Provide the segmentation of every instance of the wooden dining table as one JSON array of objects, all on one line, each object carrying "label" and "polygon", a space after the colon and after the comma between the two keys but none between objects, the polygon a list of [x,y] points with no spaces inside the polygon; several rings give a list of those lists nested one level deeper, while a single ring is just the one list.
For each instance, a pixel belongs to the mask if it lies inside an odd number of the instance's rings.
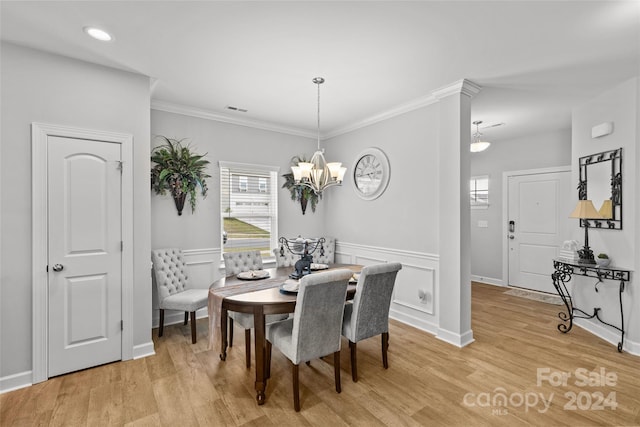
[{"label": "wooden dining table", "polygon": [[[255,363],[255,381],[256,399],[259,406],[265,403],[266,375],[266,327],[265,316],[271,314],[294,313],[297,295],[293,293],[280,293],[280,287],[288,278],[293,271],[293,267],[280,267],[265,270],[270,273],[268,278],[256,280],[242,280],[234,276],[225,277],[213,282],[209,289],[209,348],[214,348],[219,335],[221,346],[220,359],[225,362],[227,354],[227,327],[228,311],[253,314],[254,323]],[[350,269],[355,273],[360,273],[362,265],[340,264],[331,264],[328,269],[320,270],[310,274],[342,268]],[[347,299],[352,299],[355,293],[355,282],[349,284],[347,292]],[[219,334],[215,330],[219,320]]]}]

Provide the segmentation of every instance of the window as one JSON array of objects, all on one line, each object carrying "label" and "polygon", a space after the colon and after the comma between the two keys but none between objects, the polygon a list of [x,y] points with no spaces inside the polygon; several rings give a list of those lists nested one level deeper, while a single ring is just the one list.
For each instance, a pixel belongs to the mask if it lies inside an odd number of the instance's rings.
[{"label": "window", "polygon": [[244,192],[248,191],[248,177],[246,176],[238,176],[238,187],[239,191],[243,191]]},{"label": "window", "polygon": [[470,204],[472,209],[486,209],[489,205],[488,201],[489,189],[489,176],[477,176],[470,179]]},{"label": "window", "polygon": [[220,161],[220,206],[221,228],[223,232],[221,237],[223,253],[251,250],[260,250],[264,259],[274,258],[271,250],[277,246],[277,179],[279,168],[275,167],[227,162]]}]

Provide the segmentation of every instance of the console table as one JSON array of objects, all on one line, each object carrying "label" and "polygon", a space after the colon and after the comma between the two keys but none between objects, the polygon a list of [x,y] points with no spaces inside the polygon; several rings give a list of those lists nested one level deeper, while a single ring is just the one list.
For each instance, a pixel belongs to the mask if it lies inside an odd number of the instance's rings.
[{"label": "console table", "polygon": [[[621,332],[621,338],[617,348],[619,352],[622,352],[625,332],[622,299],[622,294],[625,288],[625,284],[630,281],[630,277],[631,271],[617,268],[603,267],[591,264],[584,264],[577,262],[571,262],[558,259],[553,259],[554,271],[552,275],[553,284],[556,290],[566,307],[567,313],[559,312],[558,316],[564,322],[557,325],[560,332],[567,333],[572,329],[574,318],[596,319],[602,323]],[[574,306],[572,297],[567,288],[567,284],[571,279],[573,275],[577,275],[597,278],[598,280],[595,285],[595,291],[598,292],[598,285],[605,280],[619,281],[620,328],[601,319],[599,315],[601,308],[597,307],[593,308],[593,314],[590,314],[581,309]]]}]

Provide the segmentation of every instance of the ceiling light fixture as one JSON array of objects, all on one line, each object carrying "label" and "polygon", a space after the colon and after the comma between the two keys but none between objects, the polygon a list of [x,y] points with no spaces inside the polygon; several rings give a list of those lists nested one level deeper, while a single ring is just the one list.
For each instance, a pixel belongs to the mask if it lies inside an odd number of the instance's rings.
[{"label": "ceiling light fixture", "polygon": [[480,152],[486,150],[490,146],[490,142],[484,141],[481,140],[482,135],[479,131],[479,126],[483,121],[474,121],[473,124],[476,125],[476,132],[473,136],[473,140],[470,146],[470,152]]},{"label": "ceiling light fixture", "polygon": [[97,40],[102,41],[111,41],[113,38],[110,34],[103,30],[95,27],[88,27],[88,26],[83,28],[83,29],[88,35]]},{"label": "ceiling light fixture", "polygon": [[320,195],[324,189],[336,185],[341,185],[347,169],[339,162],[333,162],[327,163],[324,157],[323,150],[320,149],[320,84],[324,83],[325,79],[321,77],[317,77],[312,80],[317,86],[318,95],[317,96],[317,150],[313,155],[309,162],[299,162],[297,166],[292,166],[291,168],[294,178],[296,184],[306,186],[312,189],[315,193]]}]

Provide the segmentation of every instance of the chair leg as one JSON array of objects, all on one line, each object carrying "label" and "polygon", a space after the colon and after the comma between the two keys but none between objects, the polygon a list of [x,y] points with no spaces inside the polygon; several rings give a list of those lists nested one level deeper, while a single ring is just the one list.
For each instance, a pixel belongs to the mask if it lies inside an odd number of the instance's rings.
[{"label": "chair leg", "polygon": [[382,353],[383,365],[385,369],[388,369],[388,365],[387,352],[389,345],[389,334],[389,332],[382,333]]},{"label": "chair leg", "polygon": [[184,316],[184,325],[187,325],[188,322],[189,312],[185,311]]},{"label": "chair leg", "polygon": [[229,317],[228,316],[229,332],[228,340],[229,342],[229,347],[232,347],[233,345],[234,322],[233,318]]},{"label": "chair leg", "polygon": [[194,311],[190,313],[191,317],[191,330],[192,340],[192,344],[194,344],[197,342],[196,331],[196,312]]},{"label": "chair leg", "polygon": [[353,383],[358,381],[357,372],[357,348],[356,343],[349,341],[350,354],[351,364],[351,369]]},{"label": "chair leg", "polygon": [[294,404],[294,408],[296,412],[300,412],[299,386],[299,366],[295,364],[292,364],[293,391]]},{"label": "chair leg", "polygon": [[266,350],[265,365],[266,365],[265,372],[265,376],[268,380],[270,378],[271,358],[272,348],[272,344],[267,339],[265,342],[266,346]]},{"label": "chair leg", "polygon": [[340,363],[340,351],[336,351],[338,352],[334,352],[334,367],[335,383],[336,391],[337,393],[341,393],[341,384]]},{"label": "chair leg", "polygon": [[246,358],[246,365],[247,369],[250,369],[251,365],[251,329],[245,329],[245,336]]},{"label": "chair leg", "polygon": [[159,312],[159,327],[158,336],[161,337],[163,336],[164,318],[164,309],[160,309]]}]

